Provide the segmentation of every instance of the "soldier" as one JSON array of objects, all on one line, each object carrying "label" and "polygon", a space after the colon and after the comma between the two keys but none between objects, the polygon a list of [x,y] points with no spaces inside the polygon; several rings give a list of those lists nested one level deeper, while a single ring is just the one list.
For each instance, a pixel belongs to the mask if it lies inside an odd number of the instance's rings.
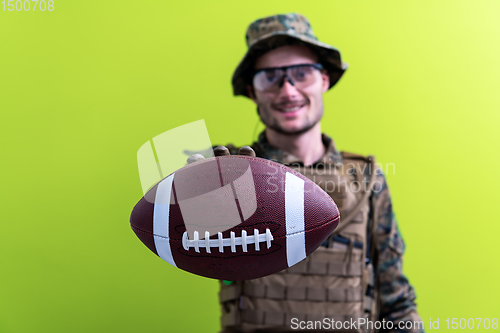
[{"label": "soldier", "polygon": [[343,326],[336,331],[364,332],[379,331],[404,332],[422,332],[424,327],[415,323],[421,320],[416,312],[415,293],[402,271],[403,242],[392,209],[391,200],[384,175],[375,166],[374,158],[338,151],[332,139],[321,132],[320,121],[323,114],[322,94],[334,86],[346,69],[338,50],[317,40],[306,18],[298,14],[272,16],[255,21],[248,28],[246,36],[248,51],[234,73],[232,80],[234,95],[244,95],[256,103],[259,116],[266,127],[251,148],[216,147],[215,156],[240,153],[274,160],[295,169],[314,181],[330,194],[339,207],[341,218],[339,226],[323,245],[302,262],[282,272],[259,279],[246,281],[222,281],[219,297],[222,312],[221,321],[223,332],[295,332],[299,329],[312,328],[322,331]]}]

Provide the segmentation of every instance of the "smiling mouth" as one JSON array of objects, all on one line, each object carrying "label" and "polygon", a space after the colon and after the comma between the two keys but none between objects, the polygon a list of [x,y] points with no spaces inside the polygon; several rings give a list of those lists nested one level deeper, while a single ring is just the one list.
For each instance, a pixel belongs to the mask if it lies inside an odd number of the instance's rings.
[{"label": "smiling mouth", "polygon": [[274,107],[274,109],[282,113],[291,113],[296,111],[305,106],[308,103],[301,103],[303,104],[287,105],[283,105]]}]

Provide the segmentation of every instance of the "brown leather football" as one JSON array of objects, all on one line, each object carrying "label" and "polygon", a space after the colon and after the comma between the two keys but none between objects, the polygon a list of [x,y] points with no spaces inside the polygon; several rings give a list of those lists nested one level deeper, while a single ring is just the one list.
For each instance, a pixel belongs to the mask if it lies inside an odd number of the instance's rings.
[{"label": "brown leather football", "polygon": [[172,265],[189,272],[206,277],[225,280],[249,280],[272,274],[291,266],[302,260],[311,253],[331,234],[338,224],[340,216],[336,205],[329,195],[313,182],[297,172],[283,165],[265,159],[246,156],[220,156],[195,162],[176,171],[151,188],[133,209],[130,221],[132,229],[143,243],[153,252]]}]

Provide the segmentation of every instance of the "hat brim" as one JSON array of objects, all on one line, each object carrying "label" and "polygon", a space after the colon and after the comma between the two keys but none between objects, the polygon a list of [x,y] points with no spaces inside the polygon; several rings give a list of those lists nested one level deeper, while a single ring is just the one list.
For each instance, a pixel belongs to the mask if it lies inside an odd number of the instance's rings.
[{"label": "hat brim", "polygon": [[247,52],[237,67],[232,78],[233,92],[235,96],[240,95],[249,97],[248,92],[247,85],[252,83],[250,81],[254,63],[256,59],[265,53],[281,46],[297,44],[303,44],[313,49],[318,56],[320,62],[328,73],[330,80],[330,84],[329,89],[337,83],[344,73],[348,66],[347,64],[341,61],[340,52],[335,48],[329,45],[303,35],[294,34],[293,32],[274,32],[260,37],[250,46]]}]

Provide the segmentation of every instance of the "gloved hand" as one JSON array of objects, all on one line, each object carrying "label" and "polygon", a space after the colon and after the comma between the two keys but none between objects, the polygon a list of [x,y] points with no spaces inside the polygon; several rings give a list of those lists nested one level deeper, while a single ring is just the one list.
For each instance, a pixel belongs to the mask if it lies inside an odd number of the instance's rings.
[{"label": "gloved hand", "polygon": [[[254,150],[249,146],[244,146],[240,148],[239,147],[238,155],[242,155],[246,156],[255,157],[256,155]],[[214,155],[215,157],[220,156],[229,156],[230,154],[229,149],[224,146],[218,146],[214,148]],[[202,159],[204,159],[204,156],[200,154],[194,154],[190,156],[189,156],[186,163],[190,164]]]}]

